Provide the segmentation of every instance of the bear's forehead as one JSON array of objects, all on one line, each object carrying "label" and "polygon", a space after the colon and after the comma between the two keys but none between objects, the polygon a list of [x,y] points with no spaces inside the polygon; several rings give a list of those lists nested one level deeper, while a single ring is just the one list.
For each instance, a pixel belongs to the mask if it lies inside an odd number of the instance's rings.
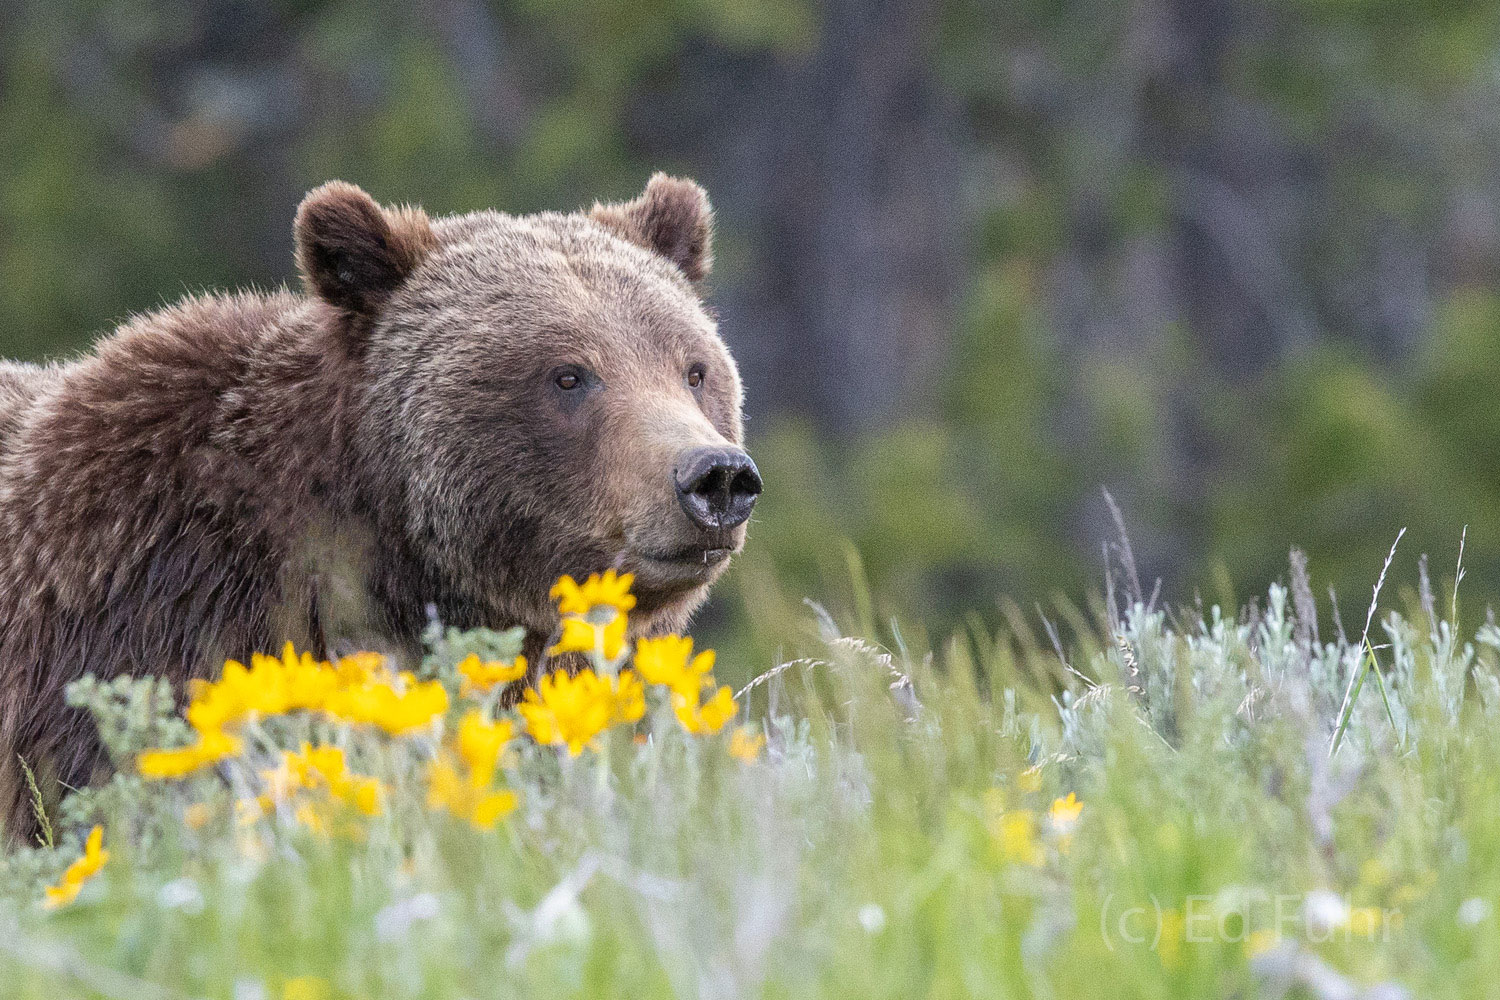
[{"label": "bear's forehead", "polygon": [[673,264],[658,255],[622,239],[581,214],[544,213],[528,216],[512,216],[490,210],[437,221],[433,227],[440,243],[431,263],[469,275],[495,277],[571,278],[610,291],[639,287],[675,293],[676,297],[694,299],[689,284]]},{"label": "bear's forehead", "polygon": [[[548,213],[530,216],[511,216],[496,212],[482,212],[438,221],[434,226],[439,246],[413,279],[413,283],[478,299],[578,314],[575,319],[593,326],[603,317],[589,314],[625,311],[651,322],[688,320],[696,328],[706,316],[691,286],[672,263],[653,253],[617,237],[583,216]],[[554,323],[566,322],[567,315],[555,315]]]},{"label": "bear's forehead", "polygon": [[669,357],[674,365],[689,356],[709,358],[724,351],[714,323],[680,270],[665,258],[617,237],[584,216],[547,213],[523,217],[489,211],[437,220],[432,224],[439,244],[414,273],[392,306],[406,325],[420,315],[419,325],[441,326],[449,337],[457,333],[474,346],[525,353],[576,353],[576,360],[616,366],[634,361],[652,368]]}]

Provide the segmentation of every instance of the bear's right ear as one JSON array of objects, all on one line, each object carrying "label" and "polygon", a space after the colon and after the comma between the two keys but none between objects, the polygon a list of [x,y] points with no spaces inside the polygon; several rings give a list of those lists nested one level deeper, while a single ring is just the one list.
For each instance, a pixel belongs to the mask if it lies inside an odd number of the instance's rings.
[{"label": "bear's right ear", "polygon": [[706,191],[695,182],[658,173],[651,177],[643,193],[632,201],[618,204],[595,204],[589,214],[592,219],[626,240],[662,255],[675,264],[690,281],[697,282],[708,274],[712,265],[712,229],[713,213]]},{"label": "bear's right ear", "polygon": [[419,208],[384,209],[358,186],[334,180],[310,192],[298,208],[294,229],[297,262],[309,291],[324,300],[357,315],[372,315],[438,243],[426,215]]}]

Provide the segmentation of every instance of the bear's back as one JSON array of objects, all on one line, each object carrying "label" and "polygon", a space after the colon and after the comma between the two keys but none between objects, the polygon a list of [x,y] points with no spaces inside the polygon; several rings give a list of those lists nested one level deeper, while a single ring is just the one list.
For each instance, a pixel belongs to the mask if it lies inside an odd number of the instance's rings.
[{"label": "bear's back", "polygon": [[0,360],[0,825],[24,841],[31,829],[26,785],[13,761],[20,756],[62,787],[87,783],[105,759],[87,717],[66,707],[63,691],[82,674],[155,673],[169,678],[180,691],[187,680],[289,638],[309,649],[315,636],[307,618],[309,569],[288,559],[319,502],[305,487],[334,461],[331,421],[340,410],[325,363],[320,308],[286,292],[198,297],[134,318],[76,359],[48,366]]},{"label": "bear's back", "polygon": [[21,362],[0,361],[0,456],[9,451],[11,442],[36,400],[61,379],[61,369],[54,366],[45,367]]}]

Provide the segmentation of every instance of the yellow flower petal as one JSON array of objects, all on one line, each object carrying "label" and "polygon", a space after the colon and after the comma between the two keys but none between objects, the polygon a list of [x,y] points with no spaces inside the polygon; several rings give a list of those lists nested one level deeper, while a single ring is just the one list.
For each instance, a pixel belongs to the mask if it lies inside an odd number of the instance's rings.
[{"label": "yellow flower petal", "polygon": [[592,574],[581,586],[570,576],[563,576],[550,591],[550,596],[558,602],[559,615],[586,615],[593,607],[608,605],[623,613],[634,608],[636,601],[630,590],[634,578],[632,573],[618,574],[612,568],[603,574]]},{"label": "yellow flower petal", "polygon": [[471,654],[458,665],[458,672],[462,680],[461,693],[468,695],[486,692],[500,684],[513,682],[523,678],[527,671],[527,662],[525,656],[518,656],[511,664],[503,661],[482,662],[476,654]]},{"label": "yellow flower petal", "polygon": [[736,729],[731,736],[728,751],[731,756],[745,763],[753,763],[758,759],[766,741],[764,734],[752,727],[746,726]]},{"label": "yellow flower petal", "polygon": [[547,650],[549,656],[569,652],[592,653],[600,643],[597,626],[581,618],[572,617],[561,619],[561,632],[558,642]]},{"label": "yellow flower petal", "polygon": [[613,682],[614,717],[612,721],[616,723],[631,724],[642,718],[645,712],[644,688],[638,676],[630,670],[623,670]]},{"label": "yellow flower petal", "polygon": [[735,715],[736,707],[730,688],[723,686],[706,702],[701,702],[698,694],[689,695],[678,692],[673,693],[673,706],[679,721],[687,731],[696,735],[706,735],[718,732]]},{"label": "yellow flower petal", "polygon": [[577,755],[616,719],[619,713],[615,685],[586,668],[571,677],[566,671],[556,671],[542,678],[537,687],[528,689],[517,708],[532,738],[541,744],[567,746],[571,755]]},{"label": "yellow flower petal", "polygon": [[1015,810],[1000,814],[992,829],[1000,853],[1008,860],[1033,867],[1042,866],[1046,857],[1036,839],[1036,816],[1029,810]]},{"label": "yellow flower petal", "polygon": [[498,820],[509,814],[517,807],[518,797],[514,791],[504,790],[485,795],[476,803],[470,817],[471,823],[478,828],[485,829],[492,828]]},{"label": "yellow flower petal", "polygon": [[329,984],[321,978],[312,976],[305,976],[291,979],[285,981],[282,988],[282,1000],[327,1000],[332,995]]},{"label": "yellow flower petal", "polygon": [[74,883],[64,882],[56,886],[44,887],[44,906],[48,909],[56,909],[71,903],[75,900],[81,891],[82,882]]},{"label": "yellow flower petal", "polygon": [[515,809],[519,800],[515,792],[505,789],[493,790],[488,787],[488,780],[480,781],[477,774],[471,772],[467,781],[460,773],[451,754],[445,751],[433,761],[428,770],[428,792],[427,801],[429,808],[445,810],[455,816],[466,819],[475,827],[481,829],[491,829],[498,820]]},{"label": "yellow flower petal", "polygon": [[76,899],[84,883],[97,874],[108,860],[110,853],[102,848],[103,826],[95,825],[86,839],[83,855],[72,863],[64,872],[57,886],[45,888],[44,906],[49,909],[54,909],[70,903]]},{"label": "yellow flower petal", "polygon": [[156,749],[141,752],[137,757],[137,769],[141,776],[153,780],[160,780],[184,777],[225,758],[239,754],[242,748],[239,739],[217,729],[199,734],[198,741],[185,747],[167,750]]},{"label": "yellow flower petal", "polygon": [[1056,832],[1063,835],[1069,835],[1076,825],[1084,805],[1076,799],[1076,793],[1070,792],[1065,798],[1055,799],[1048,812],[1048,818],[1051,825]]},{"label": "yellow flower petal", "polygon": [[500,754],[504,747],[514,736],[514,725],[509,719],[496,722],[487,721],[479,710],[473,710],[466,714],[459,724],[456,742],[458,752],[469,768],[472,782],[478,787],[487,787],[492,780]]}]

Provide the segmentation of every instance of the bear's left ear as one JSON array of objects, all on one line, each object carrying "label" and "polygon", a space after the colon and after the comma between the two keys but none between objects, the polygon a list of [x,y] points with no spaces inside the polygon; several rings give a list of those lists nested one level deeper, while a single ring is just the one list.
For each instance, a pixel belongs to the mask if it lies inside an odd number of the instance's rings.
[{"label": "bear's left ear", "polygon": [[384,209],[358,186],[334,180],[310,192],[299,205],[294,226],[297,263],[310,292],[332,304],[359,315],[372,315],[438,243],[426,215],[419,208]]},{"label": "bear's left ear", "polygon": [[695,182],[656,173],[649,181],[643,193],[632,201],[616,204],[596,204],[589,214],[592,219],[626,240],[658,253],[673,262],[689,280],[696,282],[708,274],[712,265],[712,210],[706,191]]}]

